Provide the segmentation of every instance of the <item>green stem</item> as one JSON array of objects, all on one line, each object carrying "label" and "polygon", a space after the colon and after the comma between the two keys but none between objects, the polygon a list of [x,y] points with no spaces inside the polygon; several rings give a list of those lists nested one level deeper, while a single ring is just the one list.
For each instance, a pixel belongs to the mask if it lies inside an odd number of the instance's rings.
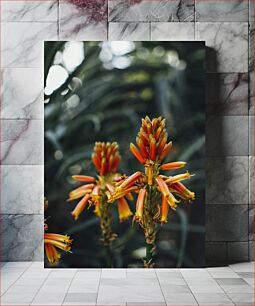
[{"label": "green stem", "polygon": [[146,243],[146,263],[147,263],[151,262],[152,264],[152,259],[153,255],[152,257],[152,251],[154,246],[155,245]]}]

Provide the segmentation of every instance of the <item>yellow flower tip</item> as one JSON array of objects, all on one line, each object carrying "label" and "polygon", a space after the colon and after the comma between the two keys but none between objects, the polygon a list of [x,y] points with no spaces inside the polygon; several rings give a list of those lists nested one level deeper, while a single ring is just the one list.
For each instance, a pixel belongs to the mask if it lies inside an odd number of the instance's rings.
[{"label": "yellow flower tip", "polygon": [[128,204],[124,197],[123,197],[119,199],[118,200],[118,206],[119,216],[120,222],[122,222],[127,219],[131,216],[133,215],[133,214],[130,209]]}]

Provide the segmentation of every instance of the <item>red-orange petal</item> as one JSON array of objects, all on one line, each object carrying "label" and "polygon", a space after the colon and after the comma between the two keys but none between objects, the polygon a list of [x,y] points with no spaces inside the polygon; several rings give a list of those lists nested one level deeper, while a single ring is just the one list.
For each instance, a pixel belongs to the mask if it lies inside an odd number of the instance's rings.
[{"label": "red-orange petal", "polygon": [[74,180],[82,182],[94,182],[95,180],[95,178],[91,176],[79,175],[73,175],[72,178]]},{"label": "red-orange petal", "polygon": [[134,155],[138,160],[139,162],[143,164],[145,163],[145,159],[142,155],[141,153],[133,143],[130,144],[130,149]]}]

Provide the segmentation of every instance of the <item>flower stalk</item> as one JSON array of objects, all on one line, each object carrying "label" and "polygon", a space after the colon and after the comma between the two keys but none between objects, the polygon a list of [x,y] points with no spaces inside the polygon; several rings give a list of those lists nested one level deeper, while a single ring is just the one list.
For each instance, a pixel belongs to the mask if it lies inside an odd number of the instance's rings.
[{"label": "flower stalk", "polygon": [[128,177],[123,177],[115,186],[114,190],[108,198],[108,202],[112,202],[125,194],[134,192],[138,194],[136,205],[136,212],[133,220],[137,222],[143,230],[146,244],[146,257],[144,260],[144,267],[149,268],[154,266],[153,259],[153,255],[155,251],[155,243],[159,225],[167,222],[169,207],[174,211],[181,200],[188,201],[194,200],[195,194],[184,186],[181,181],[191,178],[189,172],[169,177],[161,174],[161,171],[175,170],[180,169],[186,166],[186,162],[180,161],[168,163],[162,163],[172,148],[172,141],[168,142],[168,135],[166,131],[166,121],[162,117],[150,119],[147,115],[142,121],[141,127],[136,139],[137,146],[131,142],[130,146],[130,150],[141,164],[144,165],[144,172],[138,171]]}]

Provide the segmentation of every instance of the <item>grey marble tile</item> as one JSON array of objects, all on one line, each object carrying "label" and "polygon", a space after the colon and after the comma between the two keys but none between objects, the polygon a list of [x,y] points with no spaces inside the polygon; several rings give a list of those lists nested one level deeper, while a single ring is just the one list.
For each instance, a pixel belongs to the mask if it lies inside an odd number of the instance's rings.
[{"label": "grey marble tile", "polygon": [[206,210],[206,241],[248,241],[248,205],[207,205]]},{"label": "grey marble tile", "polygon": [[246,306],[250,305],[253,306],[254,304],[254,293],[228,293],[228,295],[232,301],[233,301],[235,305],[240,306]]},{"label": "grey marble tile", "polygon": [[65,1],[59,1],[59,40],[92,40],[99,41],[107,39],[107,24],[101,11],[98,22],[94,21],[86,12],[88,11],[83,6],[81,1],[79,6],[79,1],[73,1],[73,3]]},{"label": "grey marble tile", "polygon": [[7,21],[23,21],[34,22],[32,21],[38,22],[42,21],[57,22],[58,14],[58,0],[37,1],[15,0],[10,1],[6,0],[2,0],[1,5],[2,21],[6,22]]},{"label": "grey marble tile", "polygon": [[206,150],[207,156],[229,156],[233,155],[244,156],[248,155],[249,140],[248,139],[248,126],[249,116],[211,116],[207,118],[206,127]]},{"label": "grey marble tile", "polygon": [[153,41],[156,40],[162,40],[185,41],[194,40],[195,31],[193,23],[186,23],[182,22],[178,23],[161,22],[159,23],[152,23],[151,26],[151,38]]},{"label": "grey marble tile", "polygon": [[224,293],[212,293],[208,292],[206,293],[195,293],[195,297],[199,304],[200,305],[234,305],[227,295]]},{"label": "grey marble tile", "polygon": [[98,293],[84,293],[80,292],[82,293],[67,293],[67,294],[64,301],[67,302],[74,303],[74,304],[78,302],[81,303],[91,303],[96,302],[97,294]]},{"label": "grey marble tile", "polygon": [[195,36],[196,40],[201,40],[206,41],[207,50],[206,61],[206,72],[220,72],[224,73],[237,72],[237,73],[244,72],[248,72],[248,23],[234,22],[197,22],[195,26]]},{"label": "grey marble tile", "polygon": [[254,156],[254,136],[255,138],[254,133],[254,124],[255,124],[254,120],[254,116],[249,116],[249,155],[250,155]]},{"label": "grey marble tile", "polygon": [[205,242],[205,251],[206,261],[207,265],[211,263],[226,262],[227,260],[227,243],[225,242]]},{"label": "grey marble tile", "polygon": [[249,257],[249,247],[248,242],[228,242],[227,245],[228,259],[228,263],[234,262],[247,261],[248,261]]},{"label": "grey marble tile", "polygon": [[250,21],[254,21],[254,0],[249,0],[249,19]]},{"label": "grey marble tile", "polygon": [[1,147],[2,151],[1,158],[1,164],[7,164],[11,165],[24,164],[30,165],[36,164],[43,165],[43,120],[9,120],[3,119],[1,122]]},{"label": "grey marble tile", "polygon": [[43,166],[31,165],[1,165],[2,186],[1,187],[2,190],[1,195],[1,214],[43,214]]},{"label": "grey marble tile", "polygon": [[43,215],[1,215],[1,220],[2,250],[2,259],[5,261],[20,261],[43,260],[43,246],[42,242],[43,238]]},{"label": "grey marble tile", "polygon": [[255,114],[254,110],[255,106],[254,95],[254,22],[252,22],[249,26],[249,111],[251,115],[254,115]]},{"label": "grey marble tile", "polygon": [[250,261],[254,261],[254,241],[249,241],[249,259]]},{"label": "grey marble tile", "polygon": [[177,22],[189,22],[194,21],[194,0],[184,0],[186,1],[178,0],[144,0],[140,1],[126,0],[108,0],[108,7],[109,21],[139,22],[153,21],[158,22],[170,22],[168,21]]},{"label": "grey marble tile", "polygon": [[255,185],[254,180],[254,156],[250,156],[249,159],[249,204],[255,205],[254,204],[254,183]]},{"label": "grey marble tile", "polygon": [[206,172],[207,176],[206,187],[206,204],[249,204],[249,195],[248,190],[249,186],[248,163],[248,156],[233,156],[222,158],[214,157],[206,159]]},{"label": "grey marble tile", "polygon": [[248,21],[248,9],[249,5],[247,0],[239,0],[223,1],[219,3],[219,1],[215,0],[206,1],[202,0],[196,0],[196,21],[204,21],[208,22],[213,21],[229,21],[233,22],[244,21],[242,22]]},{"label": "grey marble tile", "polygon": [[2,43],[3,47],[2,52],[2,67],[43,67],[43,40],[57,40],[57,23],[39,22],[8,22],[6,23],[2,23]]},{"label": "grey marble tile", "polygon": [[254,216],[255,218],[254,213],[254,204],[250,205],[249,206],[249,240],[255,240],[254,237],[255,239],[254,234]]},{"label": "grey marble tile", "polygon": [[208,73],[206,76],[206,113],[209,115],[248,115],[248,75],[246,72],[245,74],[239,73],[237,74],[233,73],[229,74],[213,73]]},{"label": "grey marble tile", "polygon": [[150,27],[149,23],[133,23],[127,22],[129,23],[121,22],[110,22],[108,32],[109,40],[122,40],[139,41],[143,41],[150,40]]},{"label": "grey marble tile", "polygon": [[42,68],[5,68],[2,72],[2,84],[1,91],[2,101],[1,118],[8,119],[43,119],[43,85]]}]

